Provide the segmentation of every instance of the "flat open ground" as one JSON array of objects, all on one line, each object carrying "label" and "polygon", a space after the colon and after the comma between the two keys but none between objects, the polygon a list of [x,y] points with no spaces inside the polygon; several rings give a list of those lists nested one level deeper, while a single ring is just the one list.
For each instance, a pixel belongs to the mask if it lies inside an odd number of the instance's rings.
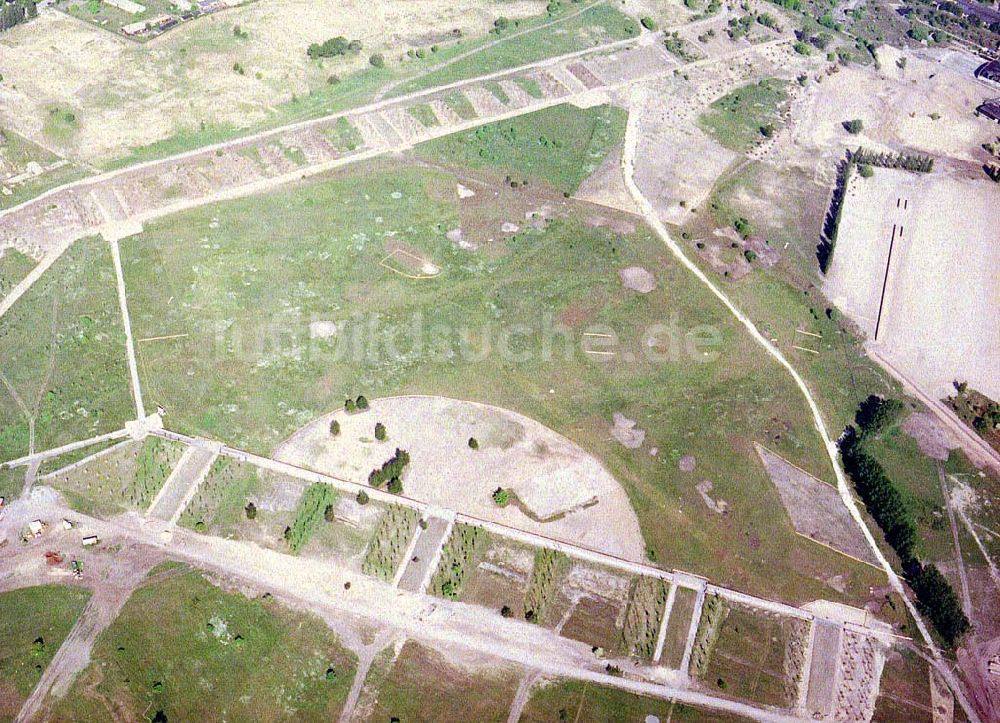
[{"label": "flat open ground", "polygon": [[806,473],[760,445],[756,445],[757,451],[782,500],[784,506],[797,532],[873,565],[878,564],[871,550],[843,503],[836,488]]},{"label": "flat open ground", "polygon": [[[373,400],[370,411],[354,413],[338,412],[318,418],[281,445],[274,454],[277,459],[364,484],[370,472],[391,457],[396,446],[409,451],[412,461],[404,476],[404,494],[428,503],[638,561],[643,559],[645,549],[637,518],[622,487],[595,458],[561,435],[524,416],[496,407],[434,397],[402,397]],[[513,490],[531,513],[531,517],[514,505],[499,508],[491,497],[498,486]],[[386,442],[374,441],[374,423],[381,422],[389,429]],[[338,420],[342,432],[334,438],[329,432],[331,420]],[[478,440],[480,449],[469,449],[469,437]]]},{"label": "flat open ground", "polygon": [[834,302],[855,320],[882,354],[904,374],[940,399],[950,393],[955,379],[966,381],[992,398],[1000,398],[1000,376],[996,375],[995,352],[1000,340],[1000,308],[993,301],[1000,297],[1000,280],[995,271],[1000,263],[996,232],[1000,225],[1000,205],[996,187],[987,181],[963,181],[937,173],[921,174],[877,168],[873,178],[854,177],[849,186],[832,266],[824,289]]}]

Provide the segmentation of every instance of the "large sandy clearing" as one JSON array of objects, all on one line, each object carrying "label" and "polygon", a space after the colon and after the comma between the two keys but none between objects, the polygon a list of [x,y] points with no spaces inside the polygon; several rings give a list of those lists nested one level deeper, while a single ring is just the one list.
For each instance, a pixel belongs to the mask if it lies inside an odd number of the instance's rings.
[{"label": "large sandy clearing", "polygon": [[[44,145],[55,146],[72,156],[96,161],[165,138],[180,129],[195,129],[200,123],[244,126],[263,121],[280,103],[324,85],[328,76],[368,67],[369,54],[382,51],[391,63],[411,48],[448,42],[456,28],[468,39],[483,35],[499,15],[514,19],[544,12],[541,0],[464,0],[458,4],[441,0],[385,0],[376,4],[351,0],[260,0],[187,23],[148,43],[139,44],[56,11],[43,11],[37,19],[2,34],[3,83],[0,87],[0,124]],[[340,35],[363,42],[363,52],[350,58],[313,62],[306,55],[307,45]],[[79,128],[68,138],[46,137],[42,131],[50,107],[72,110]],[[244,41],[233,34],[235,24],[249,35]],[[245,68],[245,76],[234,73],[234,62]]]},{"label": "large sandy clearing", "polygon": [[[569,440],[529,418],[504,409],[481,404],[436,397],[409,396],[374,400],[369,411],[351,414],[340,411],[319,418],[302,429],[278,448],[275,458],[360,483],[367,483],[369,472],[392,456],[397,446],[408,451],[412,461],[403,478],[405,495],[431,504],[633,560],[643,560],[645,547],[637,518],[622,487],[597,460]],[[493,502],[492,493],[498,487],[512,489],[533,515],[529,517],[514,504],[501,509]],[[380,421],[388,428],[388,439],[382,443],[374,440],[374,424]],[[333,418],[340,422],[341,434],[332,438],[328,429]],[[479,450],[469,448],[469,437],[477,438]]]},{"label": "large sandy clearing", "polygon": [[[873,178],[854,177],[849,186],[832,266],[824,287],[826,294],[862,327],[874,349],[918,385],[940,398],[950,393],[953,380],[964,380],[992,398],[1000,398],[1000,354],[1000,195],[1000,189],[988,181],[972,181],[950,178],[939,173],[923,174],[877,169]],[[884,281],[885,291],[880,324],[879,311]],[[891,259],[888,251],[893,238]]]}]

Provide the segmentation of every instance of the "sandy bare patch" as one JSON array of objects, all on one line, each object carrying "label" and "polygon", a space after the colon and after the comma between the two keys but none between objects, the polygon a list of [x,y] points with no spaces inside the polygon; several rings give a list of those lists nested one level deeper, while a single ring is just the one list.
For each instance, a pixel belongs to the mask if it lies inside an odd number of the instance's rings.
[{"label": "sandy bare patch", "polygon": [[504,222],[501,226],[501,231],[504,233],[515,233],[519,230],[519,226],[517,224],[510,222]]},{"label": "sandy bare patch", "polygon": [[699,494],[708,508],[720,515],[725,515],[728,509],[728,503],[722,499],[715,500],[710,494],[713,488],[713,483],[708,479],[700,481],[696,486],[696,489]]},{"label": "sandy bare patch", "polygon": [[[996,243],[1000,219],[997,187],[987,180],[973,181],[948,177],[942,173],[918,174],[877,168],[873,178],[854,177],[849,185],[833,263],[823,288],[832,301],[860,325],[881,355],[922,388],[942,399],[951,392],[954,379],[962,379],[992,398],[1000,398],[1000,375],[996,374],[1000,316],[995,300],[1000,297],[1000,244]],[[883,293],[887,263],[889,272]]]},{"label": "sandy bare patch", "polygon": [[477,194],[473,190],[467,187],[460,183],[456,185],[458,197],[461,199],[464,199],[473,197]]},{"label": "sandy bare patch", "polygon": [[616,411],[613,415],[613,426],[611,430],[612,436],[621,444],[627,448],[632,449],[640,448],[645,438],[645,431],[636,426],[636,421],[628,418]]},{"label": "sandy bare patch", "polygon": [[873,565],[877,562],[842,501],[836,489],[796,467],[778,455],[758,444],[755,446],[768,474],[775,486],[794,527],[798,533]]},{"label": "sandy bare patch", "polygon": [[309,326],[310,339],[326,339],[335,336],[337,332],[337,326],[333,321],[321,320],[319,321],[311,322]]},{"label": "sandy bare patch", "polygon": [[[638,520],[623,489],[598,461],[569,440],[527,417],[497,407],[436,397],[399,397],[373,401],[369,412],[350,414],[339,411],[322,417],[307,425],[277,449],[276,458],[364,484],[370,471],[390,457],[398,446],[407,450],[412,460],[403,480],[405,495],[478,517],[636,560],[642,559],[645,550]],[[520,511],[515,504],[499,509],[492,500],[492,492],[499,486],[512,489],[535,519]],[[378,420],[387,426],[387,442],[374,441],[374,425]],[[337,438],[329,436],[330,420],[337,418],[342,430]],[[480,449],[470,449],[468,439],[475,436]]]},{"label": "sandy bare patch", "polygon": [[696,467],[696,458],[692,455],[685,455],[680,458],[678,465],[679,469],[684,472],[689,473],[694,471]]},{"label": "sandy bare patch", "polygon": [[656,281],[654,275],[645,268],[637,266],[633,266],[619,270],[619,276],[624,286],[627,288],[644,294],[652,292],[656,287]]},{"label": "sandy bare patch", "polygon": [[928,456],[944,461],[948,459],[949,451],[959,446],[952,435],[936,416],[928,412],[912,413],[902,424],[903,431],[916,440],[921,451]]}]

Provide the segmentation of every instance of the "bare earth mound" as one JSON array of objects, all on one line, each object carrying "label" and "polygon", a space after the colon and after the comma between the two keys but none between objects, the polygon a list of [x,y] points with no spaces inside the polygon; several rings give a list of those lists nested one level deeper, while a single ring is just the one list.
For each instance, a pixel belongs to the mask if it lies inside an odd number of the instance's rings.
[{"label": "bare earth mound", "polygon": [[[296,433],[276,450],[275,458],[359,483],[366,483],[370,471],[391,457],[397,447],[408,450],[412,461],[403,477],[404,495],[470,515],[630,559],[642,560],[645,548],[637,518],[622,487],[597,460],[569,440],[527,417],[497,407],[445,398],[412,396],[383,399],[372,402],[370,411],[350,414],[340,411],[319,418]],[[529,514],[512,504],[500,509],[491,498],[497,486],[513,490]],[[385,424],[389,438],[382,443],[373,439],[376,421]],[[339,420],[341,433],[333,438],[328,430],[332,419]],[[480,448],[470,449],[468,439],[475,437]]]},{"label": "bare earth mound", "polygon": [[876,561],[835,488],[799,469],[781,457],[760,445],[755,445],[759,455],[778,492],[795,529],[798,533],[831,547],[848,555],[874,565]]}]

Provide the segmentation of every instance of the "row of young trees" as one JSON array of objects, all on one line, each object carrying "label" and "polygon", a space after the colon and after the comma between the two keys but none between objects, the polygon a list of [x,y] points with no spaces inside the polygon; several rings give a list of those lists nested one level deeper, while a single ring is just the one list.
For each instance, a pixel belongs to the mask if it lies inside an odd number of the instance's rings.
[{"label": "row of young trees", "polygon": [[821,238],[816,252],[821,272],[826,274],[831,264],[839,230],[839,226],[842,216],[847,187],[855,165],[850,155],[840,162],[837,167],[837,177],[830,204],[824,222]]},{"label": "row of young trees", "polygon": [[859,147],[852,155],[854,163],[887,168],[904,170],[922,173],[930,173],[933,169],[933,159],[928,156],[917,154],[882,152],[873,151]]},{"label": "row of young trees", "polygon": [[887,400],[873,395],[862,403],[856,416],[858,427],[848,426],[840,442],[840,449],[845,471],[853,482],[867,509],[881,529],[887,541],[900,558],[905,576],[916,596],[918,609],[929,618],[934,627],[949,646],[954,646],[971,627],[957,596],[948,582],[933,564],[923,564],[916,555],[917,530],[913,515],[901,491],[895,486],[878,461],[866,448],[865,441],[883,430],[898,418],[903,409],[902,403],[897,400]]},{"label": "row of young trees", "polygon": [[6,30],[37,16],[36,0],[0,0],[0,31]]}]

